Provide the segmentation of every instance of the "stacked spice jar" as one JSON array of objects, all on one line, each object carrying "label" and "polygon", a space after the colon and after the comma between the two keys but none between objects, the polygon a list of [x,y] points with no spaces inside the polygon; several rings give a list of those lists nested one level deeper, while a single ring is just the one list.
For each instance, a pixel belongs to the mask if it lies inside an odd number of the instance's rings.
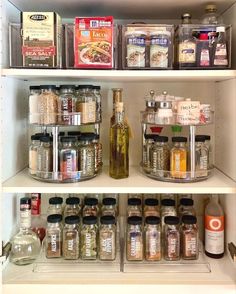
[{"label": "stacked spice jar", "polygon": [[137,197],[128,199],[127,216],[126,243],[126,257],[127,261],[159,261],[163,258],[167,261],[177,261],[181,259],[188,260],[196,260],[199,256],[199,249],[198,230],[196,214],[194,208],[194,201],[190,198],[181,198],[178,209],[176,209],[175,199],[167,198],[162,199],[160,209],[158,199],[154,198],[145,198],[144,203],[144,207],[142,207],[142,200]]},{"label": "stacked spice jar", "polygon": [[[29,109],[30,114],[29,119],[31,125],[37,125],[44,127],[45,133],[37,133],[31,136],[31,144],[29,150],[29,172],[32,177],[40,180],[52,182],[74,182],[93,178],[101,170],[102,164],[102,146],[99,140],[99,124],[101,121],[101,99],[100,86],[82,85],[76,87],[73,85],[61,85],[59,88],[54,85],[45,85],[41,86],[30,86]],[[59,132],[59,126],[85,126],[90,125],[88,129],[94,132],[81,133],[80,131],[68,131],[66,137],[64,132]],[[52,137],[47,132],[49,127],[52,128]]]},{"label": "stacked spice jar", "polygon": [[70,197],[66,199],[66,205],[63,212],[63,199],[60,197],[54,197],[49,199],[49,202],[45,243],[45,254],[47,258],[62,258],[70,260],[76,260],[80,258],[82,260],[91,260],[114,261],[116,258],[118,249],[117,226],[118,211],[117,207],[116,198],[110,197],[103,198],[101,208],[100,208],[98,199],[93,197],[86,197],[84,200],[84,206],[82,207],[80,198],[76,197]]}]

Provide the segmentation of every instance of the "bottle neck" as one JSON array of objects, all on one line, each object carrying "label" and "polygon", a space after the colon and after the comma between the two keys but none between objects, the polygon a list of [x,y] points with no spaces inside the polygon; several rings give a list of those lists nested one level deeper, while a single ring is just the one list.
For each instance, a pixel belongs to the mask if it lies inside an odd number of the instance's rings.
[{"label": "bottle neck", "polygon": [[124,119],[124,111],[120,112],[115,112],[115,122],[116,124],[123,123]]}]

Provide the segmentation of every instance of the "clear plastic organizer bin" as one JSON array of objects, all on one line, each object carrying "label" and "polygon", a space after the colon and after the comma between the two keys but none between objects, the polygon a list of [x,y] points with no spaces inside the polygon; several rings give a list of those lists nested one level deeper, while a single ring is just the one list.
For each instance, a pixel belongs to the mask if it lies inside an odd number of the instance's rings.
[{"label": "clear plastic organizer bin", "polygon": [[118,28],[115,24],[113,27],[112,36],[112,42],[110,43],[106,41],[101,41],[82,43],[78,44],[78,49],[76,54],[75,47],[75,28],[76,28],[74,24],[64,24],[65,44],[65,67],[71,69],[76,69],[80,68],[85,69],[113,69],[118,68]]},{"label": "clear plastic organizer bin", "polygon": [[175,37],[176,49],[175,56],[176,54],[175,63],[176,68],[183,69],[226,69],[231,68],[231,43],[232,27],[223,25],[197,25],[186,24],[177,26]]},{"label": "clear plastic organizer bin", "polygon": [[21,24],[17,23],[10,23],[9,26],[9,42],[10,46],[9,50],[10,54],[9,59],[10,67],[15,68],[62,68],[62,26],[56,27],[55,25],[55,33],[58,37],[51,40],[42,40],[34,39],[30,40],[30,37],[25,36]]},{"label": "clear plastic organizer bin", "polygon": [[122,51],[123,69],[172,69],[173,59],[174,35],[174,25],[156,24],[131,24],[123,26],[122,32]]}]

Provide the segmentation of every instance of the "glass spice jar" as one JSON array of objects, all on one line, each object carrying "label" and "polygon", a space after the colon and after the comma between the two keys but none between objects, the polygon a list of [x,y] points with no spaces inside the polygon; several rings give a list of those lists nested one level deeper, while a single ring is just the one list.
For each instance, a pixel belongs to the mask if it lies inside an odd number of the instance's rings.
[{"label": "glass spice jar", "polygon": [[97,172],[101,169],[103,164],[102,159],[102,143],[99,142],[100,136],[97,134],[93,134],[95,135],[93,140],[93,144],[95,149],[95,171]]},{"label": "glass spice jar", "polygon": [[84,177],[94,176],[95,174],[95,149],[92,143],[93,138],[94,137],[88,134],[82,134],[80,137],[80,143],[78,148],[79,158],[79,170],[81,171],[81,175]]},{"label": "glass spice jar", "polygon": [[126,235],[126,257],[128,261],[142,261],[143,259],[143,242],[142,221],[142,217],[136,216],[131,216],[127,219],[128,223]]},{"label": "glass spice jar", "polygon": [[149,216],[154,216],[159,217],[160,215],[159,207],[158,204],[159,206],[159,201],[157,199],[153,198],[146,198],[144,204],[145,202],[144,209],[144,216],[145,218]]},{"label": "glass spice jar", "polygon": [[38,154],[37,163],[37,170],[36,175],[41,178],[46,179],[50,179],[51,177],[51,173],[53,170],[53,153],[52,146],[51,141],[52,143],[52,137],[46,136],[42,136],[44,137],[40,137],[40,145],[38,148],[37,156]]},{"label": "glass spice jar", "polygon": [[38,113],[39,97],[41,93],[41,91],[40,86],[30,86],[29,103],[29,113],[30,115],[29,120],[30,124],[39,124],[40,122]]},{"label": "glass spice jar", "polygon": [[194,260],[198,259],[199,255],[199,246],[198,235],[199,235],[198,231],[197,220],[196,216],[190,215],[184,215],[182,218],[182,238],[181,236],[182,242],[182,258],[186,260]]},{"label": "glass spice jar", "polygon": [[141,199],[137,198],[130,198],[128,199],[127,216],[129,217],[133,216],[137,216],[141,217],[142,215],[142,203]]},{"label": "glass spice jar", "polygon": [[116,256],[116,220],[114,216],[110,215],[105,215],[100,218],[100,222],[99,237],[99,256],[100,260],[115,260]]},{"label": "glass spice jar", "polygon": [[194,207],[193,208],[194,203],[193,199],[189,198],[181,198],[180,201],[180,205],[178,211],[180,219],[181,219],[183,215],[196,215],[196,213]]},{"label": "glass spice jar", "polygon": [[150,155],[151,167],[152,173],[153,173],[158,176],[163,178],[168,176],[168,172],[170,168],[170,152],[168,144],[168,137],[164,136],[156,136],[154,140],[154,142],[150,150]]},{"label": "glass spice jar", "polygon": [[49,258],[57,258],[62,256],[62,224],[61,226],[62,219],[62,215],[58,214],[52,214],[47,217],[47,221],[46,238],[46,257]]},{"label": "glass spice jar", "polygon": [[78,215],[75,215],[71,216],[67,216],[65,219],[65,225],[63,231],[63,257],[66,259],[74,260],[79,258],[79,223],[80,219]]},{"label": "glass spice jar", "polygon": [[73,125],[75,124],[73,116],[71,114],[76,111],[76,103],[77,99],[75,95],[75,86],[73,85],[62,85],[60,86],[59,105],[59,111],[61,115],[60,115],[59,119],[61,124],[68,125]]},{"label": "glass spice jar", "polygon": [[186,145],[187,139],[186,137],[173,137],[172,140],[173,144],[174,144],[171,150],[170,155],[170,161],[171,177],[179,179],[185,179],[187,176],[187,149]]},{"label": "glass spice jar", "polygon": [[96,198],[85,198],[84,200],[83,217],[88,216],[98,216],[99,209],[98,206],[98,199]]},{"label": "glass spice jar", "polygon": [[209,151],[206,145],[205,144],[205,136],[203,135],[199,135],[195,137],[195,162],[196,177],[199,178],[208,176],[209,158]]},{"label": "glass spice jar", "polygon": [[145,218],[144,238],[145,240],[145,259],[148,261],[159,261],[161,258],[161,233],[160,222],[160,218],[156,216],[149,216]]},{"label": "glass spice jar", "polygon": [[38,107],[38,111],[40,116],[40,124],[45,125],[53,125],[57,124],[58,120],[58,97],[56,93],[56,86],[52,85],[41,85],[40,87],[41,93],[38,98],[39,103]]},{"label": "glass spice jar", "polygon": [[108,215],[116,217],[117,215],[116,199],[111,197],[105,197],[107,198],[103,198],[102,203],[101,215],[104,216]]},{"label": "glass spice jar", "polygon": [[99,86],[93,86],[93,89],[94,95],[96,99],[96,120],[97,122],[101,122],[102,120],[102,110],[101,99],[102,101],[101,92],[101,87]]},{"label": "glass spice jar", "polygon": [[63,209],[62,205],[63,203],[63,199],[62,197],[54,196],[56,197],[51,197],[49,200],[49,204],[47,212],[48,217],[49,215],[58,214],[63,215]]},{"label": "glass spice jar", "polygon": [[64,211],[64,218],[66,218],[68,216],[79,216],[80,212],[80,198],[76,197],[72,197],[74,196],[67,198],[66,201],[66,205]]},{"label": "glass spice jar", "polygon": [[175,261],[180,259],[180,241],[179,222],[179,218],[175,216],[166,216],[165,219],[164,241],[164,256],[165,260],[171,261]]},{"label": "glass spice jar", "polygon": [[149,170],[151,166],[150,153],[150,151],[154,142],[155,136],[155,135],[150,134],[146,134],[144,135],[145,141],[145,142],[143,146],[143,167]]},{"label": "glass spice jar", "polygon": [[97,228],[97,217],[95,216],[86,216],[84,217],[83,218],[83,223],[81,231],[81,238],[80,236],[81,244],[81,259],[84,260],[95,260],[97,257],[98,252],[97,239],[98,235]]},{"label": "glass spice jar", "polygon": [[82,117],[81,121],[83,124],[90,123],[95,123],[96,121],[96,98],[94,94],[93,87],[92,85],[82,85],[78,86],[78,91],[76,111],[81,113],[82,115]]},{"label": "glass spice jar", "polygon": [[170,216],[177,216],[177,214],[175,206],[175,200],[171,199],[162,199],[161,202],[161,224],[163,229],[164,229],[165,221],[164,223],[165,217]]},{"label": "glass spice jar", "polygon": [[42,136],[36,135],[32,135],[31,138],[31,144],[29,148],[29,171],[31,175],[36,175],[38,168],[38,164],[37,166],[38,160],[38,152],[40,144],[40,137]]}]

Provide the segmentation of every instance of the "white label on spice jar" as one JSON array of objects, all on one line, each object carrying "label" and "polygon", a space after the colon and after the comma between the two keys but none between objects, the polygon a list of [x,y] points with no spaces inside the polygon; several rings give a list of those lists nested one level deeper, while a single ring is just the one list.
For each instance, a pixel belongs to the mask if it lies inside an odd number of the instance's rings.
[{"label": "white label on spice jar", "polygon": [[75,244],[74,239],[70,239],[72,240],[68,240],[67,243],[67,250],[69,251],[73,251],[74,249],[74,242]]},{"label": "white label on spice jar", "polygon": [[91,234],[87,233],[85,235],[85,256],[87,257],[91,257],[91,246],[92,238]]},{"label": "white label on spice jar", "polygon": [[79,112],[83,113],[82,114],[82,123],[92,123],[96,121],[96,103],[92,101],[90,102],[80,103],[79,106]]},{"label": "white label on spice jar", "polygon": [[131,251],[130,253],[131,257],[135,257],[139,256],[139,254],[141,250],[141,244],[139,240],[139,236],[131,236]]},{"label": "white label on spice jar", "polygon": [[168,255],[171,256],[174,254],[178,255],[177,254],[178,239],[176,238],[169,238],[168,241],[169,241],[168,244]]},{"label": "white label on spice jar", "polygon": [[108,253],[112,253],[112,246],[113,242],[112,238],[104,238],[106,239],[102,239],[101,245],[102,249],[102,252]]},{"label": "white label on spice jar", "polygon": [[175,169],[175,171],[180,172],[181,168],[181,163],[180,154],[178,153],[174,155]]},{"label": "white label on spice jar", "polygon": [[145,67],[145,37],[140,37],[128,37],[127,40],[127,58],[126,56],[127,62],[127,67]]},{"label": "white label on spice jar", "polygon": [[191,238],[186,238],[186,252],[192,254],[190,255],[195,255],[197,250],[197,239],[193,237]]},{"label": "white label on spice jar", "polygon": [[51,236],[51,251],[53,252],[57,252],[58,248],[57,247],[57,235],[53,234]]},{"label": "white label on spice jar", "polygon": [[200,170],[207,170],[208,166],[208,157],[206,156],[201,156],[200,159]]}]

